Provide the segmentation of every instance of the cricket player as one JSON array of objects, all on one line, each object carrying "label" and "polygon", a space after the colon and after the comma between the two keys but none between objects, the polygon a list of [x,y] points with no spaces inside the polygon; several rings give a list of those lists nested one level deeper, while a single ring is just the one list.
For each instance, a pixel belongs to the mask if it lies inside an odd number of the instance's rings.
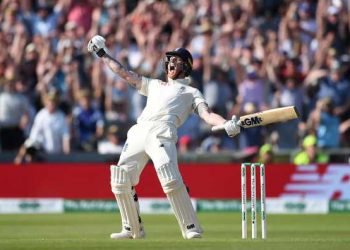
[{"label": "cricket player", "polygon": [[164,66],[167,77],[167,82],[155,79],[146,78],[126,69],[120,62],[110,56],[105,46],[105,39],[97,34],[88,42],[88,51],[96,53],[110,69],[126,81],[141,94],[148,97],[146,106],[138,119],[136,125],[132,126],[128,132],[126,142],[117,165],[111,165],[111,188],[116,198],[122,221],[122,232],[110,234],[112,239],[136,239],[145,237],[145,231],[141,220],[137,195],[134,187],[138,184],[140,175],[148,160],[152,160],[163,190],[167,197],[175,214],[184,239],[201,238],[203,231],[200,225],[178,168],[176,143],[177,139],[177,128],[182,125],[191,112],[195,112],[207,123],[214,126],[223,124],[228,135],[232,137],[240,133],[240,128],[234,115],[231,120],[227,120],[210,110],[200,91],[190,86],[187,77],[191,74],[193,60],[190,52],[183,48],[178,48],[172,51],[166,52]]}]

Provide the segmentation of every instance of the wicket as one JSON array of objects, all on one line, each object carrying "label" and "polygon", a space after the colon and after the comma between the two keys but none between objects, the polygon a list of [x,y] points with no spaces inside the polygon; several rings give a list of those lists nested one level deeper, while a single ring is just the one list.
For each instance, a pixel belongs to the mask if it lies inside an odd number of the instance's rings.
[{"label": "wicket", "polygon": [[265,165],[260,163],[241,163],[241,192],[242,196],[241,198],[242,220],[242,239],[247,239],[247,197],[246,172],[246,168],[250,166],[251,172],[251,212],[252,234],[252,239],[257,239],[257,219],[256,196],[256,167],[260,167],[260,199],[261,207],[260,205],[261,215],[261,221],[262,239],[266,239],[266,198],[265,175]]}]

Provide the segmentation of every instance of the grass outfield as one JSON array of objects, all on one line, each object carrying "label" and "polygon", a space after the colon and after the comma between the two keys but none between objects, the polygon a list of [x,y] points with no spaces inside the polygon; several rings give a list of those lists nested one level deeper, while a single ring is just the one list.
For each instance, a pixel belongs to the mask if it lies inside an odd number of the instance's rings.
[{"label": "grass outfield", "polygon": [[[268,222],[267,240],[241,240],[241,222],[239,213],[200,213],[199,217],[205,231],[204,238],[190,241],[183,240],[174,217],[170,215],[143,215],[147,234],[146,240],[126,240],[118,241],[109,239],[109,233],[119,231],[120,225],[119,215],[110,213],[69,213],[54,215],[0,215],[0,250],[25,249],[60,249],[64,250],[77,249],[99,249],[103,250],[112,249],[139,249],[161,250],[175,249],[179,250],[206,249],[238,249],[243,250],[248,249],[271,250],[275,249],[312,250],[328,249],[326,250],[350,249],[350,214],[310,215],[268,215]],[[261,234],[260,227],[258,231],[260,238]]]}]

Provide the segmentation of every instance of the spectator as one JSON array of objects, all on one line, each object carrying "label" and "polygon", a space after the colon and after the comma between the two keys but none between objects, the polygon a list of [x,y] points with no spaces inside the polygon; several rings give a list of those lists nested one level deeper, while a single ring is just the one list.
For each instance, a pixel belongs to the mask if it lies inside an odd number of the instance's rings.
[{"label": "spectator", "polygon": [[338,53],[345,53],[345,45],[349,45],[348,41],[347,41],[346,37],[349,37],[348,23],[342,21],[343,15],[345,9],[341,6],[336,6],[332,4],[325,9],[323,16],[321,30],[324,33],[322,34],[324,39],[329,41],[331,47],[335,48]]},{"label": "spectator", "polygon": [[[279,88],[274,94],[272,102],[272,107],[276,108],[286,106],[295,106],[301,115],[303,110],[303,91],[301,87],[297,85],[295,78],[287,78],[285,85],[279,84],[278,85]],[[286,123],[275,124],[275,129],[278,134],[278,138],[277,145],[279,149],[292,149],[297,147],[298,143],[299,136],[298,132],[298,128],[299,120],[293,120]]]},{"label": "spectator", "polygon": [[243,82],[239,83],[238,92],[237,102],[243,112],[242,108],[248,103],[253,103],[257,111],[261,111],[267,108],[267,104],[268,90],[266,89],[266,85],[262,79],[259,76],[255,68],[250,65],[246,69],[246,77]]},{"label": "spectator", "polygon": [[318,101],[316,108],[311,114],[309,122],[312,130],[316,135],[317,139],[317,146],[321,148],[335,148],[339,147],[340,141],[340,135],[339,131],[340,121],[339,117],[334,115],[334,109],[332,101],[330,98],[325,98]]},{"label": "spectator", "polygon": [[340,118],[344,118],[349,115],[350,107],[350,83],[348,79],[344,78],[341,66],[339,61],[333,61],[330,67],[330,74],[326,77],[321,80],[318,93],[317,94],[317,100],[319,100],[327,97],[331,99],[334,105],[334,111],[335,115],[342,117]]},{"label": "spectator", "polygon": [[18,16],[19,18],[24,24],[28,33],[31,37],[33,34],[31,23],[31,19],[32,20],[34,16],[33,5],[33,1],[27,1],[23,0],[20,2],[20,6]]},{"label": "spectator", "polygon": [[[240,149],[253,148],[258,148],[262,145],[263,141],[263,127],[259,126],[255,127],[253,127],[243,131],[242,132],[238,139],[239,139]],[[244,115],[258,112],[257,106],[252,103],[246,103],[243,108],[241,115]]]},{"label": "spectator", "polygon": [[204,18],[200,18],[200,22],[201,22],[200,26],[198,28],[197,35],[194,36],[191,42],[191,51],[193,51],[193,53],[204,54],[208,47],[209,47],[212,40],[213,30],[212,26],[211,21],[206,18],[202,17]]},{"label": "spectator", "polygon": [[44,96],[45,107],[39,111],[34,120],[34,123],[29,136],[24,145],[35,145],[39,148],[42,148],[45,153],[52,154],[58,154],[63,153],[68,154],[70,151],[70,138],[69,127],[64,114],[57,107],[59,101],[59,97],[57,91],[52,90]]},{"label": "spectator", "polygon": [[220,114],[225,117],[227,116],[227,111],[228,105],[233,103],[233,99],[231,91],[229,84],[227,80],[227,74],[221,69],[215,66],[212,71],[212,76],[210,81],[204,84],[204,96],[207,101],[210,108],[215,112]]},{"label": "spectator", "polygon": [[8,80],[5,84],[3,93],[0,92],[0,135],[1,147],[3,151],[9,151],[18,150],[24,141],[24,128],[28,125],[29,121],[30,106],[28,101],[26,97],[18,92],[16,86],[20,85],[14,80]]},{"label": "spectator", "polygon": [[121,79],[120,79],[113,81],[113,86],[109,87],[110,86],[107,86],[106,91],[105,105],[106,109],[105,111],[106,119],[108,122],[113,122],[126,123],[128,120],[128,87],[126,82]]},{"label": "spectator", "polygon": [[317,140],[315,136],[313,135],[309,135],[304,138],[303,143],[303,150],[297,154],[294,158],[294,164],[300,165],[304,165],[314,163],[327,163],[329,159],[329,156],[318,149],[317,144]]},{"label": "spectator", "polygon": [[202,55],[198,53],[194,53],[196,54],[193,54],[193,70],[191,75],[193,80],[193,85],[201,91],[203,91],[203,79],[204,69],[203,60],[204,62]]},{"label": "spectator", "polygon": [[35,89],[38,79],[36,70],[38,61],[38,53],[36,45],[33,43],[29,43],[25,48],[24,58],[23,59],[18,67],[18,72],[23,82],[23,88],[21,92],[32,97],[35,95]]},{"label": "spectator", "polygon": [[52,36],[53,38],[57,25],[59,16],[61,15],[60,9],[55,7],[52,11],[50,6],[47,3],[43,2],[45,3],[40,3],[37,7],[37,11],[35,15],[33,16],[32,21],[32,27],[33,33],[34,35],[45,36]]},{"label": "spectator", "polygon": [[92,97],[90,91],[86,89],[82,89],[78,94],[79,104],[74,108],[73,113],[73,121],[74,133],[77,145],[79,150],[88,151],[93,151],[97,149],[97,141],[101,138],[103,134],[104,122],[103,117],[99,110],[94,107],[92,103]]},{"label": "spectator", "polygon": [[273,148],[271,144],[266,143],[261,146],[259,150],[259,155],[258,162],[266,164],[275,162],[274,161],[274,157]]},{"label": "spectator", "polygon": [[303,2],[298,5],[298,16],[300,19],[299,23],[300,23],[299,27],[301,31],[301,37],[302,41],[304,44],[308,44],[312,41],[316,34],[317,26],[316,20],[314,19],[312,11],[312,7],[310,3],[306,2]]},{"label": "spectator", "polygon": [[83,29],[80,31],[84,34],[85,34],[90,30],[92,22],[92,12],[93,8],[92,5],[93,1],[90,0],[86,1],[78,0],[74,0],[70,9],[67,16],[68,21],[76,24],[78,29]]},{"label": "spectator", "polygon": [[119,129],[116,125],[112,125],[108,127],[107,132],[106,139],[104,139],[98,142],[98,153],[103,154],[120,154],[122,151],[123,147],[121,144],[119,133],[120,133]]}]

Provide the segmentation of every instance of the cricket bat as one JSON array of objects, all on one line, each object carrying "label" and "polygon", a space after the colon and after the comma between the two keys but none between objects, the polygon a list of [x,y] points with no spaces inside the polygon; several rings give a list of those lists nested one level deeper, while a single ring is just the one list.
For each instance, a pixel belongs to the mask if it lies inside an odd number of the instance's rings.
[{"label": "cricket bat", "polygon": [[[262,126],[274,123],[280,122],[284,122],[290,120],[295,119],[299,117],[299,113],[295,106],[289,106],[287,107],[277,108],[255,113],[242,116],[239,119],[239,125],[244,128],[249,128],[258,126]],[[212,131],[217,131],[222,130],[224,129],[224,125],[218,125],[213,127],[212,126]]]}]

